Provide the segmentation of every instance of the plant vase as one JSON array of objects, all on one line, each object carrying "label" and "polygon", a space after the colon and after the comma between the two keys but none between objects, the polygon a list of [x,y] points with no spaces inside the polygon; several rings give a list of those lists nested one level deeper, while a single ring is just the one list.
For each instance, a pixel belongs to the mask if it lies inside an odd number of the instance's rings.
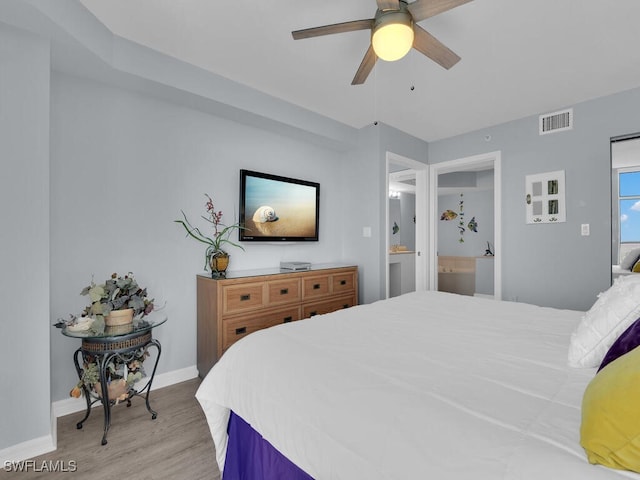
[{"label": "plant vase", "polygon": [[116,325],[105,325],[104,333],[109,336],[115,336],[128,334],[133,332],[133,323],[126,323],[128,324]]},{"label": "plant vase", "polygon": [[[130,388],[124,379],[117,379],[108,383],[107,387],[107,391],[108,399],[106,400],[117,402],[123,401],[127,399],[129,395]],[[100,382],[97,382],[94,386],[94,390],[99,398],[103,398],[102,391],[102,387]]]},{"label": "plant vase", "polygon": [[117,326],[131,324],[133,320],[134,311],[132,307],[127,309],[119,310],[112,310],[105,318],[105,325],[110,327],[113,326]]},{"label": "plant vase", "polygon": [[209,261],[212,274],[212,278],[216,278],[225,277],[227,268],[229,264],[230,257],[227,253],[222,251],[218,251],[211,255]]}]

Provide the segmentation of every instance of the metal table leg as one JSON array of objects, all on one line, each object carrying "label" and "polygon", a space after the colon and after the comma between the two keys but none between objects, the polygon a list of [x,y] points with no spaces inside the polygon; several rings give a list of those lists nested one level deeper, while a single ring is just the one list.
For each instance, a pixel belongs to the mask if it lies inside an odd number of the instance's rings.
[{"label": "metal table leg", "polygon": [[[146,343],[140,344],[134,348],[123,351],[109,351],[107,347],[104,353],[93,351],[88,352],[82,348],[75,351],[73,358],[79,381],[83,376],[85,363],[91,361],[96,362],[98,369],[98,374],[100,385],[100,395],[88,389],[86,385],[82,384],[83,391],[87,406],[84,418],[76,424],[77,429],[81,429],[91,413],[91,407],[96,402],[100,400],[103,406],[104,420],[103,436],[101,442],[102,446],[108,444],[107,437],[111,421],[111,407],[117,400],[109,398],[108,366],[115,358],[128,365],[138,355],[141,349],[145,352],[152,346],[157,349],[157,355],[154,362],[152,372],[145,386],[140,390],[131,389],[128,393],[127,406],[129,407],[133,396],[144,396],[146,408],[154,421],[157,417],[157,412],[152,409],[150,403],[150,392],[161,354],[161,345],[158,340],[150,338]],[[82,357],[82,368],[80,361]]]}]

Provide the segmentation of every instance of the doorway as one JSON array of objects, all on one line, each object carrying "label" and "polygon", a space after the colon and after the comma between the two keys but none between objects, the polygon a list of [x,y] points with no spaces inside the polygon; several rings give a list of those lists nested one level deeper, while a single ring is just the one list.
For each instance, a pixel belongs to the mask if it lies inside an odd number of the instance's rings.
[{"label": "doorway", "polygon": [[[502,299],[501,262],[501,153],[498,151],[485,154],[448,161],[430,165],[429,200],[430,209],[429,236],[429,285],[432,290],[438,290],[439,272],[443,267],[451,274],[462,273],[461,278],[463,282],[473,281],[472,286],[464,285],[466,294],[483,294],[476,289],[476,273],[492,270],[493,278],[489,278],[489,282],[493,281],[491,297],[498,300]],[[451,232],[457,236],[457,241],[464,242],[474,227],[481,220],[469,215],[463,215],[467,212],[472,213],[464,204],[464,192],[460,188],[451,190],[458,192],[455,206],[439,212],[438,190],[454,177],[477,176],[478,172],[487,172],[492,171],[493,197],[492,213],[493,217],[493,242],[470,256],[439,258],[439,228],[453,227]],[[451,266],[439,267],[439,263],[451,262]],[[486,250],[490,250],[492,256],[483,257]],[[449,282],[452,278],[443,277],[443,281]],[[454,224],[448,224],[447,219],[451,220]],[[479,261],[484,258],[490,261]],[[468,279],[471,272],[472,278]]]},{"label": "doorway", "polygon": [[427,233],[428,165],[387,151],[386,158],[386,178],[385,241],[386,279],[386,298],[417,290],[426,290],[428,286],[428,257],[427,253],[428,238]]}]

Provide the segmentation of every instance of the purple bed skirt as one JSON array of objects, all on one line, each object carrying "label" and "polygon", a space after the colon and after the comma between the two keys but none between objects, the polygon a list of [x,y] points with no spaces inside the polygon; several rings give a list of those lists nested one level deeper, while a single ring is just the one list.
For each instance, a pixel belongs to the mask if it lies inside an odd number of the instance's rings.
[{"label": "purple bed skirt", "polygon": [[227,430],[229,438],[222,480],[313,480],[313,478],[300,469],[277,450],[259,434],[246,422],[232,411],[230,417]]}]

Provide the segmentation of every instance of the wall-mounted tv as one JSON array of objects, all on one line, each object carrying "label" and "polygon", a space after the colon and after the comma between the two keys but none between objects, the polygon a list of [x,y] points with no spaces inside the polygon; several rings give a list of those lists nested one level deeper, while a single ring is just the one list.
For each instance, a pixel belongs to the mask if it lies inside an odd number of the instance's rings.
[{"label": "wall-mounted tv", "polygon": [[291,241],[318,241],[320,188],[319,183],[252,171],[242,169],[240,173],[240,224],[243,228],[239,230],[239,241],[264,241],[268,242]]}]

